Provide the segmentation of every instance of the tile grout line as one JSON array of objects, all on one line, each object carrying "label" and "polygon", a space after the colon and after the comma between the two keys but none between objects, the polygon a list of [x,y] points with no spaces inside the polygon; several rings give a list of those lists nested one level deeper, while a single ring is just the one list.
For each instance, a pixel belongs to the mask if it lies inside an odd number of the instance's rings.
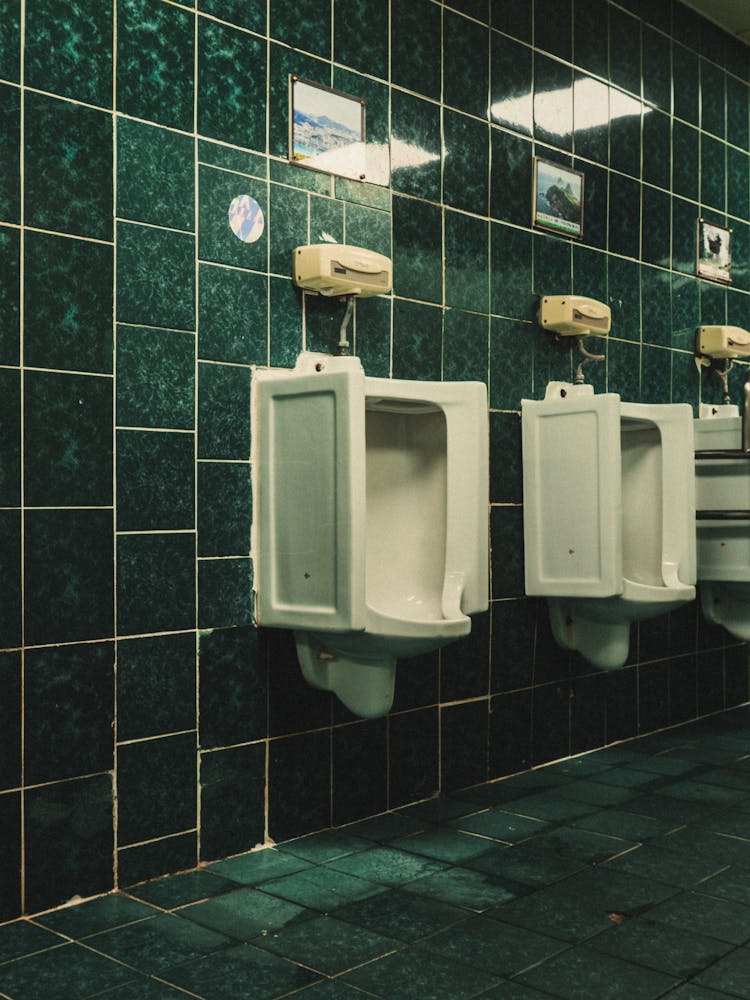
[{"label": "tile grout line", "polygon": [[20,801],[20,913],[26,913],[26,789],[26,719],[25,715],[26,695],[26,604],[25,581],[26,539],[25,524],[26,520],[25,505],[25,381],[24,359],[25,345],[24,335],[25,315],[25,132],[26,127],[25,110],[25,58],[26,0],[21,0],[19,13],[20,19],[20,149],[19,154],[20,190],[19,275],[19,361],[20,405],[20,506],[20,607],[21,623],[20,692],[21,696],[20,715],[21,786]]}]

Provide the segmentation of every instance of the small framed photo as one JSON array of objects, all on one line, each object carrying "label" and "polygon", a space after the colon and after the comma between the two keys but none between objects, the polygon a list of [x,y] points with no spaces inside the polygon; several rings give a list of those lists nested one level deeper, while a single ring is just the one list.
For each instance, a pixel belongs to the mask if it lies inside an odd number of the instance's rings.
[{"label": "small framed photo", "polygon": [[583,195],[584,173],[538,157],[534,157],[533,166],[533,226],[578,239],[583,238]]},{"label": "small framed photo", "polygon": [[366,180],[365,135],[365,100],[295,76],[290,76],[290,118],[289,161],[299,165],[351,179]]},{"label": "small framed photo", "polygon": [[732,261],[732,230],[719,226],[704,219],[699,219],[697,235],[697,276],[729,285],[732,281],[731,273]]}]

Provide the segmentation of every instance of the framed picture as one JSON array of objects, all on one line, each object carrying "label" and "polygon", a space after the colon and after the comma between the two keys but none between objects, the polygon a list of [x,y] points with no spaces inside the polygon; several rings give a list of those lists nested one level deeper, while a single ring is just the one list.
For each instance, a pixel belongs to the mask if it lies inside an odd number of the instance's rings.
[{"label": "framed picture", "polygon": [[732,261],[732,248],[731,244],[732,230],[719,226],[704,219],[699,219],[697,235],[697,276],[707,279],[728,284],[732,281],[731,273]]},{"label": "framed picture", "polygon": [[583,195],[584,173],[538,157],[534,157],[533,166],[533,226],[579,239],[583,236]]},{"label": "framed picture", "polygon": [[366,179],[365,142],[365,104],[364,100],[295,76],[290,76],[290,130],[289,161],[299,165],[352,179],[362,180]]}]

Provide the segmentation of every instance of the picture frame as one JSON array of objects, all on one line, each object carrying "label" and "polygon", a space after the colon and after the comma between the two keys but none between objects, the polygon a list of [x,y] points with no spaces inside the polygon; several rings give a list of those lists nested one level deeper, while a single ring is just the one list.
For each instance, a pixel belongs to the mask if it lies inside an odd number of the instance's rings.
[{"label": "picture frame", "polygon": [[311,169],[355,180],[366,180],[365,120],[365,100],[360,98],[291,74],[289,80],[289,162]]},{"label": "picture frame", "polygon": [[583,213],[584,173],[535,155],[533,160],[533,168],[532,223],[533,227],[577,239],[583,238]]},{"label": "picture frame", "polygon": [[732,230],[709,221],[703,218],[699,218],[697,224],[696,271],[698,277],[724,284],[732,284]]}]

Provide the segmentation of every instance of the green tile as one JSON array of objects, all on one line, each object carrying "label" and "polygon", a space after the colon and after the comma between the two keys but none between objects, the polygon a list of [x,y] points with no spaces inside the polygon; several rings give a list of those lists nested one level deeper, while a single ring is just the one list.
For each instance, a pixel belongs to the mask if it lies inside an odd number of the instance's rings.
[{"label": "green tile", "polygon": [[446,209],[444,222],[445,244],[445,295],[446,305],[485,314],[489,307],[489,282],[488,253],[489,226],[486,221]]},{"label": "green tile", "polygon": [[314,973],[250,946],[239,945],[221,951],[197,961],[186,964],[169,973],[170,981],[193,992],[193,994],[218,1000],[233,1000],[241,996],[258,995],[271,997],[284,995],[297,990],[318,978]]},{"label": "green tile", "polygon": [[292,252],[295,247],[308,243],[308,192],[273,184],[270,187],[269,212],[269,238],[270,244],[269,267],[271,272],[285,276],[290,274],[292,263]]},{"label": "green tile", "polygon": [[198,369],[198,458],[209,458],[247,460],[250,456],[250,369],[216,364],[199,364]]},{"label": "green tile", "polygon": [[200,559],[198,565],[198,628],[215,628],[225,626],[250,625],[253,621],[253,564],[250,558],[223,558],[219,559]]},{"label": "green tile", "polygon": [[644,181],[664,189],[669,189],[671,174],[671,125],[669,117],[661,112],[645,108],[643,120],[643,144],[642,149],[643,163],[642,168]]},{"label": "green tile", "polygon": [[611,252],[633,258],[638,258],[640,247],[640,184],[634,179],[614,173],[610,174],[609,230],[608,247]]},{"label": "green tile", "polygon": [[750,873],[737,867],[730,867],[709,878],[700,890],[708,895],[737,901],[746,905],[750,904]]},{"label": "green tile", "polygon": [[715,989],[734,996],[741,996],[750,990],[750,948],[740,948],[702,972],[696,978],[696,982],[711,989]]},{"label": "green tile", "polygon": [[87,506],[112,505],[112,382],[110,378],[27,371],[24,380],[24,445],[27,458],[24,470],[26,503],[30,506]]},{"label": "green tile", "polygon": [[356,205],[346,205],[346,242],[351,245],[361,246],[390,258],[392,254],[391,245],[391,217],[388,213]]},{"label": "green tile", "polygon": [[430,956],[428,962],[424,953],[416,949],[409,949],[400,951],[365,965],[343,976],[343,981],[379,996],[397,995],[405,1000],[414,1000],[418,997],[430,996],[453,997],[479,995],[498,983],[498,978],[466,965],[460,965],[439,955]]},{"label": "green tile", "polygon": [[31,645],[103,638],[113,635],[113,527],[111,510],[27,510],[25,514],[25,639]]},{"label": "green tile", "polygon": [[331,9],[327,6],[323,7],[314,0],[272,0],[270,7],[269,33],[271,37],[292,47],[310,52],[325,58],[330,58],[331,50]]},{"label": "green tile", "polygon": [[56,948],[4,965],[0,971],[0,990],[23,1000],[32,1000],[41,993],[50,1000],[66,1000],[72,996],[87,996],[135,978],[133,970],[71,942],[62,948]]},{"label": "green tile", "polygon": [[0,370],[0,426],[2,434],[0,473],[0,506],[20,506],[21,500],[21,380],[19,371],[7,370]]},{"label": "green tile", "polygon": [[33,0],[26,6],[25,81],[27,86],[103,107],[112,107],[112,46],[113,0],[107,0],[88,9],[69,4],[63,0]]},{"label": "green tile", "polygon": [[248,555],[250,546],[250,531],[252,520],[252,495],[250,477],[250,466],[244,463],[200,462],[198,466],[198,556],[209,556]]},{"label": "green tile", "polygon": [[113,354],[112,310],[113,304],[113,250],[111,246],[85,241],[29,232],[25,236],[24,265],[24,361],[27,366],[104,373],[112,372]]},{"label": "green tile", "polygon": [[263,742],[201,754],[201,855],[203,859],[211,859],[255,847],[265,839],[266,752]]},{"label": "green tile", "polygon": [[198,73],[197,77],[198,117],[198,130],[202,135],[252,149],[265,151],[266,47],[264,41],[215,21],[200,17],[198,25]]},{"label": "green tile", "polygon": [[195,639],[192,633],[146,637],[118,641],[117,693],[118,737],[122,740],[135,740],[164,733],[177,732],[196,728],[196,673],[195,664],[196,652]]},{"label": "green tile", "polygon": [[343,830],[336,829],[328,830],[294,839],[282,844],[280,849],[284,854],[289,853],[304,860],[318,864],[324,864],[369,849],[370,844],[355,834],[350,834],[347,828]]},{"label": "green tile", "polygon": [[[727,103],[727,97],[725,87],[727,77],[721,68],[702,58],[700,62],[701,94],[701,129],[721,138],[725,137],[725,115]],[[740,139],[734,139],[736,143]]]},{"label": "green tile", "polygon": [[181,915],[188,920],[234,938],[247,941],[265,931],[276,932],[286,927],[309,919],[314,915],[304,907],[266,894],[258,889],[246,887],[188,906],[181,910]]},{"label": "green tile", "polygon": [[731,945],[700,933],[692,933],[685,930],[656,924],[646,919],[634,919],[614,927],[595,938],[591,943],[592,948],[621,959],[687,979],[714,963],[731,949]]},{"label": "green tile", "polygon": [[[268,240],[268,187],[266,182],[236,173],[205,166],[199,169],[199,232],[198,251],[201,259],[265,272],[267,268]],[[233,198],[247,194],[258,202],[266,217],[264,233],[256,242],[246,243],[236,237],[228,223],[228,210]]]},{"label": "green tile", "polygon": [[531,188],[532,180],[532,146],[530,142],[522,138],[497,129],[491,129],[492,173],[490,203],[490,213],[493,218],[523,226],[528,226],[530,222]]},{"label": "green tile", "polygon": [[392,183],[394,190],[407,194],[433,201],[440,201],[441,153],[440,106],[394,89],[391,95],[392,132],[391,141],[391,161]]},{"label": "green tile", "polygon": [[643,218],[648,220],[648,225],[643,234],[641,255],[644,261],[664,267],[669,266],[670,256],[670,231],[671,217],[670,213],[671,201],[667,194],[654,188],[644,185],[642,189],[642,208]]},{"label": "green tile", "polygon": [[2,7],[2,17],[0,17],[0,77],[17,83],[20,79],[21,17],[21,7],[20,0],[4,0]]},{"label": "green tile", "polygon": [[198,862],[197,849],[197,831],[170,836],[143,844],[117,850],[118,866],[118,881],[121,886],[128,886],[176,870],[183,870],[195,867]]},{"label": "green tile", "polygon": [[442,309],[396,299],[394,303],[393,364],[393,377],[398,378],[417,378],[439,380],[441,368],[442,342]]},{"label": "green tile", "polygon": [[488,379],[489,353],[489,322],[488,317],[452,309],[444,313],[443,376],[445,380],[472,380],[486,383]]},{"label": "green tile", "polygon": [[482,854],[492,847],[484,837],[475,837],[460,831],[446,828],[437,828],[391,841],[389,846],[400,851],[404,851],[451,864],[460,864],[464,861]]},{"label": "green tile", "polygon": [[211,870],[242,884],[255,885],[289,874],[309,868],[310,864],[305,860],[278,851],[274,848],[258,850],[222,861],[215,862],[210,865]]},{"label": "green tile", "polygon": [[644,25],[642,29],[642,58],[643,92],[645,100],[656,105],[668,113],[671,105],[671,83],[670,74],[671,62],[670,43],[668,37]]},{"label": "green tile", "polygon": [[[310,197],[310,233],[309,240],[311,244],[326,242],[345,242],[343,236],[344,228],[344,203],[328,197]],[[364,245],[377,250],[377,246],[372,246],[368,243]],[[345,241],[351,243],[355,240],[349,239]],[[390,224],[388,230],[388,237],[390,233]],[[388,251],[390,251],[390,243],[388,243]]]},{"label": "green tile", "polygon": [[[131,894],[137,898],[160,908],[170,910],[224,893],[237,888],[237,883],[206,870],[198,870],[170,876],[146,883],[131,890]],[[154,917],[154,911],[146,907],[141,907]]]},{"label": "green tile", "polygon": [[542,821],[490,809],[466,817],[462,817],[451,821],[451,826],[460,830],[509,843],[513,843],[525,840],[537,833],[541,832],[549,825]]},{"label": "green tile", "polygon": [[[34,913],[58,906],[77,894],[83,897],[97,895],[111,891],[113,887],[113,791],[111,773],[27,789],[25,795],[25,849],[26,865],[25,896],[27,908]],[[70,996],[70,992],[57,994],[62,997]],[[4,980],[0,989],[8,989]]]},{"label": "green tile", "polygon": [[747,151],[748,145],[748,88],[745,82],[727,73],[726,80],[727,120],[727,138],[735,145]]},{"label": "green tile", "polygon": [[116,381],[117,421],[119,425],[161,428],[190,429],[194,428],[195,384],[195,340],[192,334],[170,330],[119,326],[117,330],[117,377]]},{"label": "green tile", "polygon": [[[270,160],[269,176],[271,181],[306,190],[328,196],[332,194],[335,176],[314,169],[305,167],[302,161],[284,162],[277,160]],[[231,164],[226,164],[227,168],[231,168]],[[242,169],[238,165],[237,169]]]},{"label": "green tile", "polygon": [[[475,917],[430,937],[422,946],[432,955],[438,954],[447,959],[455,961],[457,965],[466,963],[485,972],[509,977],[541,962],[562,950],[564,946],[560,941],[548,936],[496,922],[485,917]],[[539,927],[545,927],[541,921]]]},{"label": "green tile", "polygon": [[[260,179],[267,179],[269,172],[269,162],[263,154],[253,153],[223,145],[224,144],[200,138],[198,142],[198,161],[203,164],[241,173]],[[272,169],[284,168],[291,169],[287,164],[281,164],[271,161]]]},{"label": "green tile", "polygon": [[638,19],[618,10],[614,10],[610,12],[609,25],[610,47],[610,78],[615,85],[640,96],[641,84],[640,62],[641,46],[641,25]]},{"label": "green tile", "polygon": [[21,94],[18,88],[1,84],[0,89],[0,121],[2,125],[0,132],[0,211],[0,220],[18,224],[21,215],[20,160],[20,140]]},{"label": "green tile", "polygon": [[[533,398],[533,354],[531,326],[514,321],[492,317],[490,333],[490,375],[489,390],[490,406],[494,408],[507,409],[520,409],[521,398]],[[516,364],[512,366],[507,364],[508,350],[515,351]]]},{"label": "green tile", "polygon": [[393,258],[394,294],[409,298],[438,303],[442,301],[442,213],[439,207],[420,201],[394,196],[393,201]]},{"label": "green tile", "polygon": [[373,297],[358,300],[356,307],[355,353],[359,356],[367,375],[373,377],[388,377],[390,370],[390,357],[392,314],[392,299],[383,297]]},{"label": "green tile", "polygon": [[[196,827],[195,783],[197,766],[195,733],[187,733],[133,743],[118,747],[117,756],[119,816],[118,831],[118,845],[153,839]],[[139,966],[146,971],[152,971],[145,966]],[[161,926],[176,926],[171,923]]]},{"label": "green tile", "polygon": [[672,162],[673,166],[672,185],[674,193],[697,201],[698,193],[699,163],[699,134],[697,130],[675,119],[673,123],[672,148]]},{"label": "green tile", "polygon": [[383,79],[388,77],[388,12],[379,0],[334,0],[334,44],[333,55],[336,62]]},{"label": "green tile", "polygon": [[337,918],[402,941],[409,942],[425,937],[445,927],[463,922],[468,916],[467,911],[430,898],[417,896],[397,888],[366,899],[340,907],[335,911]]},{"label": "green tile", "polygon": [[[270,48],[268,70],[268,107],[267,111],[269,131],[268,148],[270,155],[287,159],[289,155],[289,126],[288,121],[290,94],[290,76],[294,76],[326,86],[331,86],[331,63],[272,42]],[[302,169],[294,173],[306,173]]]},{"label": "green tile", "polygon": [[240,364],[266,364],[268,350],[268,284],[265,276],[249,272],[202,264],[200,268],[198,306],[198,357],[211,361],[231,361]]},{"label": "green tile", "polygon": [[688,857],[662,849],[651,842],[633,851],[629,852],[609,863],[616,870],[645,878],[652,878],[666,884],[681,887],[689,887],[699,883],[715,873],[723,866],[715,860]]},{"label": "green tile", "polygon": [[[76,645],[30,650],[26,653],[25,674],[28,681],[24,698],[25,774],[30,785],[111,770],[113,766],[114,684],[115,660],[113,643],[88,643]],[[80,719],[86,719],[85,727],[81,725]]]},{"label": "green tile", "polygon": [[534,5],[535,45],[561,58],[569,61],[571,57],[572,35],[572,5],[566,0],[534,0]]},{"label": "green tile", "polygon": [[393,0],[391,15],[391,80],[396,85],[439,101],[441,94],[441,10],[428,0]]},{"label": "green tile", "polygon": [[194,434],[129,430],[117,432],[117,527],[119,531],[164,530],[193,529],[195,520],[194,501],[195,486],[194,482],[195,444]]},{"label": "green tile", "polygon": [[121,118],[117,126],[117,210],[120,217],[154,225],[193,231],[195,226],[194,169],[194,142],[192,138],[146,124]]},{"label": "green tile", "polygon": [[101,111],[27,91],[25,95],[25,220],[27,225],[42,229],[75,234],[110,241],[113,234],[112,115]]},{"label": "green tile", "polygon": [[[477,912],[482,912],[513,898],[514,893],[493,876],[478,870],[471,870],[466,866],[446,869],[410,882],[404,887],[406,891],[438,900],[445,903]],[[466,865],[473,865],[477,863],[477,859],[471,859]]]},{"label": "green tile", "polygon": [[547,991],[553,989],[557,996],[571,1000],[575,997],[596,996],[604,1000],[614,1000],[625,995],[636,1000],[651,1000],[662,995],[669,987],[676,984],[676,977],[645,969],[609,956],[604,956],[584,946],[570,950],[543,963],[519,977],[521,983],[539,987]]},{"label": "green tile", "polygon": [[179,1000],[185,994],[173,988],[154,979],[139,976],[125,985],[109,991],[107,996],[112,1000]]},{"label": "green tile", "polygon": [[673,44],[672,49],[673,71],[674,115],[679,118],[696,125],[699,121],[699,60],[695,53],[680,45]]},{"label": "green tile", "polygon": [[336,197],[352,203],[387,211],[389,207],[390,194],[388,189],[383,186],[340,177],[334,178],[335,193]]},{"label": "green tile", "polygon": [[200,637],[199,651],[201,672],[200,677],[200,742],[203,749],[227,746],[265,737],[267,733],[266,714],[266,652],[264,644],[259,640],[257,629],[235,628],[219,629],[204,633]]},{"label": "green tile", "polygon": [[570,69],[535,52],[534,61],[534,131],[536,139],[561,149],[570,149],[573,127],[573,97],[571,73]]},{"label": "green tile", "polygon": [[191,12],[153,0],[118,0],[117,21],[117,108],[126,115],[193,132],[193,84],[195,16]]},{"label": "green tile", "polygon": [[701,135],[701,167],[700,196],[703,206],[710,206],[714,211],[723,212],[726,206],[726,164],[725,160],[727,148],[725,144],[707,135]]},{"label": "green tile", "polygon": [[[19,725],[22,709],[21,676],[21,651],[0,653],[0,677],[6,693],[0,715],[3,735],[0,744],[2,755],[0,766],[0,789],[5,790],[19,787],[21,783],[21,746],[22,736]],[[20,583],[20,573],[17,573],[16,583]],[[0,955],[3,947],[0,943]],[[16,513],[15,519],[20,520]]]},{"label": "green tile", "polygon": [[400,941],[327,915],[320,915],[299,924],[282,928],[271,934],[264,933],[254,941],[257,946],[325,975],[335,975],[391,952],[402,946]]},{"label": "green tile", "polygon": [[195,536],[191,533],[128,535],[119,536],[117,543],[117,620],[118,634],[125,635],[194,628],[195,624]]},{"label": "green tile", "polygon": [[130,324],[193,330],[195,326],[195,238],[191,235],[134,224],[121,222],[118,227],[117,282],[117,321]]},{"label": "green tile", "polygon": [[0,318],[0,364],[18,365],[20,358],[20,244],[19,231],[0,227]]},{"label": "green tile", "polygon": [[443,201],[447,205],[482,215],[487,214],[489,174],[488,126],[469,117],[446,109],[443,116]]},{"label": "green tile", "polygon": [[392,886],[402,885],[435,873],[445,868],[444,863],[396,849],[392,846],[386,847],[377,847],[328,862],[331,868],[374,882]]},{"label": "green tile", "polygon": [[101,933],[89,939],[88,943],[92,948],[143,972],[163,974],[172,967],[220,949],[228,943],[228,939],[222,935],[170,914],[165,914],[154,918],[114,930]]},{"label": "green tile", "polygon": [[364,899],[384,891],[383,886],[327,867],[320,867],[286,875],[263,884],[263,891],[309,908],[325,912],[345,904]]},{"label": "green tile", "polygon": [[266,27],[266,9],[263,0],[197,0],[197,7],[199,11],[208,13],[242,27],[247,28],[264,35]]},{"label": "green tile", "polygon": [[532,92],[532,59],[531,50],[504,35],[493,32],[491,36],[491,67],[490,118],[494,123],[531,136],[533,115]]},{"label": "green tile", "polygon": [[521,522],[521,508],[510,506],[493,506],[490,513],[492,593],[493,598],[512,597],[523,597],[523,548],[518,546],[513,548],[510,543],[510,539],[518,540],[522,535]]},{"label": "green tile", "polygon": [[22,901],[21,872],[22,841],[21,826],[21,791],[0,796],[0,831],[2,831],[2,840],[0,844],[0,858],[4,866],[0,870],[0,887],[2,891],[0,898],[0,912],[3,920],[13,920],[21,915]]},{"label": "green tile", "polygon": [[16,921],[3,925],[0,931],[0,954],[3,964],[9,961],[55,947],[64,943],[62,938],[29,921]]},{"label": "green tile", "polygon": [[152,908],[120,894],[111,894],[101,898],[56,910],[35,919],[45,927],[72,938],[81,939],[90,935],[153,917],[156,913]]},{"label": "green tile", "polygon": [[607,809],[573,821],[572,826],[592,831],[609,836],[620,836],[632,841],[642,841],[649,840],[668,831],[672,824],[649,817],[635,815],[627,812],[623,809]]},{"label": "green tile", "polygon": [[[489,32],[485,26],[446,10],[443,16],[443,103],[485,120],[488,116],[489,66]],[[468,88],[465,82],[470,79],[472,85]]]}]

